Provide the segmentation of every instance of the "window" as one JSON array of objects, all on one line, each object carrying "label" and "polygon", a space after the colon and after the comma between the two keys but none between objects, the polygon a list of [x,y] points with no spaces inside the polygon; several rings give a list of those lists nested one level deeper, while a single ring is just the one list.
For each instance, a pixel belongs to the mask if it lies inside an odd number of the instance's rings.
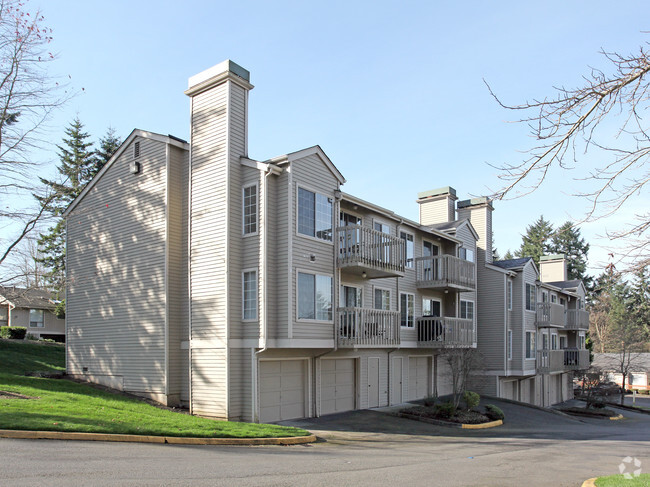
[{"label": "window", "polygon": [[413,268],[414,264],[414,236],[405,232],[400,232],[400,238],[405,241],[405,267],[409,268]]},{"label": "window", "polygon": [[[439,272],[439,263],[437,259],[425,259],[422,263],[423,280],[437,280]],[[423,243],[423,257],[433,257],[439,255],[439,247],[431,242],[425,241]]]},{"label": "window", "polygon": [[547,334],[543,334],[542,337],[542,349],[544,350],[548,350],[549,348],[549,338]]},{"label": "window", "polygon": [[381,232],[381,233],[390,234],[390,229],[389,225],[386,224],[381,222],[375,221],[373,226],[374,230]]},{"label": "window", "polygon": [[544,303],[548,302],[548,293],[546,291],[542,291],[542,302]]},{"label": "window", "polygon": [[441,302],[433,299],[429,299],[425,298],[422,304],[422,315],[425,317],[441,317]]},{"label": "window", "polygon": [[557,303],[557,296],[554,294],[552,294],[551,297],[551,303]]},{"label": "window", "polygon": [[560,349],[566,349],[567,347],[567,337],[563,336],[560,336]]},{"label": "window", "polygon": [[460,300],[460,317],[465,319],[469,319],[474,320],[474,301],[468,301]]},{"label": "window", "polygon": [[507,302],[508,310],[512,310],[513,308],[513,284],[511,280],[507,280]]},{"label": "window", "polygon": [[513,334],[512,330],[508,330],[507,333],[507,356],[508,360],[512,360],[513,340]]},{"label": "window", "polygon": [[298,188],[298,233],[309,236],[328,241],[332,241],[332,199],[320,194],[309,191],[303,188]]},{"label": "window", "polygon": [[44,327],[44,311],[41,309],[30,309],[29,315],[30,317],[30,322],[29,327]]},{"label": "window", "polygon": [[332,321],[332,278],[328,276],[310,274],[298,272],[298,319],[328,321]]},{"label": "window", "polygon": [[461,247],[459,250],[459,257],[464,260],[472,262],[475,262],[474,250]]},{"label": "window", "polygon": [[362,289],[355,287],[343,285],[341,288],[341,306],[349,308],[362,308]]},{"label": "window", "polygon": [[578,298],[577,305],[577,309],[581,310],[582,308],[583,310],[583,303],[581,298]]},{"label": "window", "polygon": [[557,350],[558,348],[558,335],[556,334],[552,334],[551,337],[551,349],[553,350]]},{"label": "window", "polygon": [[257,273],[256,269],[251,271],[244,271],[242,274],[243,312],[242,316],[244,320],[257,320],[257,294],[258,290],[257,279]]},{"label": "window", "polygon": [[526,284],[526,310],[534,311],[536,306],[536,287],[530,284]]},{"label": "window", "polygon": [[254,184],[243,188],[243,235],[255,234],[257,233],[258,219],[258,189],[256,184]]},{"label": "window", "polygon": [[400,304],[401,322],[401,326],[410,328],[414,327],[414,295],[407,293],[400,293]]},{"label": "window", "polygon": [[579,336],[579,349],[585,349],[586,347],[586,342],[585,335],[583,334]]},{"label": "window", "polygon": [[526,333],[526,358],[531,359],[535,358],[536,345],[535,341],[535,337],[536,333],[528,331]]},{"label": "window", "polygon": [[362,219],[354,215],[344,212],[340,212],[340,226],[361,225],[362,223]]},{"label": "window", "polygon": [[560,298],[560,304],[564,306],[566,302],[564,298]]},{"label": "window", "polygon": [[383,289],[374,289],[374,308],[380,310],[390,310],[390,291]]}]

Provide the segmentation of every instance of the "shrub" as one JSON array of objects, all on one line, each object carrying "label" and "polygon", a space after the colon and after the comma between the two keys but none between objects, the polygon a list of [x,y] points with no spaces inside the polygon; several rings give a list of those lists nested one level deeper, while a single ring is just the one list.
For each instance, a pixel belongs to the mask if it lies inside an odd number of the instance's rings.
[{"label": "shrub", "polygon": [[425,397],[423,401],[424,406],[430,407],[435,405],[437,398],[435,395],[429,395]]},{"label": "shrub", "polygon": [[489,419],[493,421],[500,420],[504,420],[505,416],[502,410],[498,407],[494,405],[490,404],[489,404],[485,406],[485,414]]},{"label": "shrub", "polygon": [[456,410],[455,405],[450,401],[449,401],[435,405],[435,412],[438,417],[447,419],[451,417],[455,414]]},{"label": "shrub", "polygon": [[21,340],[25,338],[27,331],[26,327],[16,327],[2,326],[0,329],[0,338],[13,339]]},{"label": "shrub", "polygon": [[30,333],[27,333],[24,338],[25,340],[34,341],[38,341],[39,339],[37,336]]},{"label": "shrub", "polygon": [[466,405],[468,410],[470,410],[478,406],[480,402],[480,395],[474,392],[470,391],[466,391],[463,396],[463,399]]},{"label": "shrub", "polygon": [[603,409],[605,406],[605,402],[601,399],[597,399],[591,403],[591,407],[595,408],[596,409]]}]

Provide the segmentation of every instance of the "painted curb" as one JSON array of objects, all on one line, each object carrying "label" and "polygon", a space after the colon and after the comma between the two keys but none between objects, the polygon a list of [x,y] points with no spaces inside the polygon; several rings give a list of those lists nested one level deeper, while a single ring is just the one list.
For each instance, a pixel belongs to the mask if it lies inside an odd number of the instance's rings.
[{"label": "painted curb", "polygon": [[479,424],[462,424],[461,427],[463,429],[486,429],[495,427],[499,426],[503,424],[503,420],[498,420],[490,422]]},{"label": "painted curb", "polygon": [[595,480],[596,482],[597,478],[590,478],[592,479],[588,479],[583,482],[582,487],[596,487],[595,484]]},{"label": "painted curb", "polygon": [[609,417],[609,419],[614,421],[624,419],[624,416],[621,414],[616,415],[618,416]]},{"label": "painted curb", "polygon": [[461,429],[484,429],[491,428],[502,425],[504,421],[500,420],[479,424],[470,424],[456,423],[439,420],[432,418],[427,418],[415,414],[401,413],[402,412],[394,414],[398,417],[406,419],[413,420],[446,427]]},{"label": "painted curb", "polygon": [[314,435],[295,437],[265,438],[202,438],[134,435],[92,433],[70,432],[36,431],[11,430],[0,430],[0,438],[27,439],[43,439],[122,442],[193,445],[241,445],[245,446],[266,445],[295,445],[316,442],[318,438]]}]

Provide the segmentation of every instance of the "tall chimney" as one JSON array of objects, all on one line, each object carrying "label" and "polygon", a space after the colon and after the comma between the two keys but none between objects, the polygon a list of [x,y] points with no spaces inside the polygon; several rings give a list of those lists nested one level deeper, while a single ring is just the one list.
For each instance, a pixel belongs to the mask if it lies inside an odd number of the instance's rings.
[{"label": "tall chimney", "polygon": [[553,255],[540,256],[539,268],[540,274],[540,280],[543,282],[552,282],[565,281],[568,279],[567,262],[564,254],[553,254]]},{"label": "tall chimney", "polygon": [[418,193],[419,215],[420,224],[425,226],[440,223],[446,223],[456,220],[455,203],[457,199],[455,189],[449,186],[441,188]]},{"label": "tall chimney", "polygon": [[477,258],[478,264],[492,263],[493,259],[492,252],[492,210],[493,212],[492,200],[486,197],[480,197],[468,200],[458,201],[457,206],[458,219],[469,219],[479,236],[477,244],[478,254]]}]

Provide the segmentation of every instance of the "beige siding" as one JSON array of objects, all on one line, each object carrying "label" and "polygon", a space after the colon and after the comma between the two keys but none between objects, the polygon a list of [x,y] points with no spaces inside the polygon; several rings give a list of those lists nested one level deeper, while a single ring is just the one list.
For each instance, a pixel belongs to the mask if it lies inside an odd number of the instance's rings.
[{"label": "beige siding", "polygon": [[202,415],[214,417],[220,419],[228,419],[227,376],[227,356],[225,348],[193,348],[191,355],[191,395],[192,413]]},{"label": "beige siding", "polygon": [[68,373],[85,374],[123,376],[124,389],[136,392],[165,393],[165,244],[166,159],[164,143],[138,138],[141,144],[140,154],[141,174],[130,174],[129,166],[132,161],[132,148],[128,147],[70,214],[67,221],[68,237],[67,265],[68,271],[67,306],[68,348]]},{"label": "beige siding", "polygon": [[229,389],[230,397],[228,416],[231,421],[252,421],[252,377],[251,368],[254,350],[241,348],[231,348],[229,356],[229,366],[231,371],[229,375],[230,385]]},{"label": "beige siding", "polygon": [[480,283],[478,287],[478,307],[477,322],[478,348],[484,358],[484,365],[486,370],[503,370],[505,366],[505,318],[504,314],[505,302],[505,274],[482,266],[479,267]]},{"label": "beige siding", "polygon": [[43,327],[30,327],[30,309],[15,308],[10,311],[9,322],[11,327],[12,326],[26,327],[28,334],[38,335],[39,336],[43,334],[53,334],[60,335],[65,334],[65,320],[57,318],[53,312],[48,310],[44,310],[43,317]]},{"label": "beige siding", "polygon": [[274,255],[276,272],[268,283],[274,283],[275,293],[275,319],[269,323],[269,336],[276,338],[288,338],[288,324],[293,314],[290,304],[289,283],[293,283],[292,265],[289,259],[289,242],[293,240],[294,229],[290,225],[291,218],[289,216],[293,209],[291,205],[293,200],[290,196],[292,186],[290,172],[286,171],[276,178],[272,178],[274,190],[273,191],[276,209],[273,213],[273,220],[275,228],[275,240],[269,240],[269,253]]}]

